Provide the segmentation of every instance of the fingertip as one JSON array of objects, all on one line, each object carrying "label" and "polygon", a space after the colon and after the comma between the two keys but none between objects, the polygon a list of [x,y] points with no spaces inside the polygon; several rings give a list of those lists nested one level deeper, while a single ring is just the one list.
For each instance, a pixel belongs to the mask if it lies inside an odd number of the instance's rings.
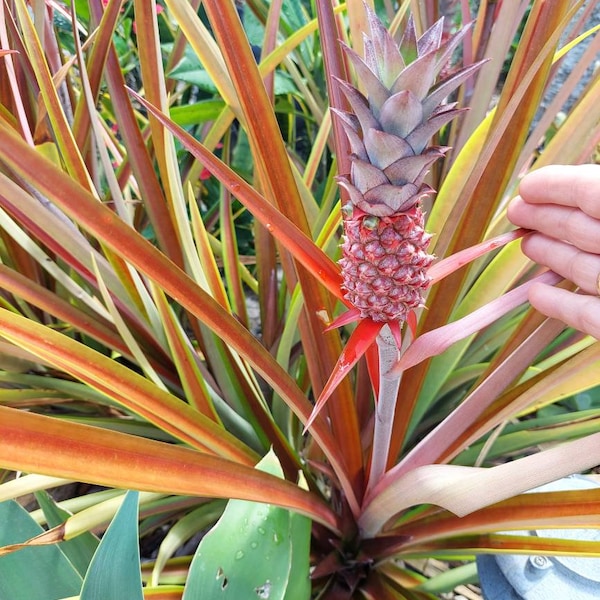
[{"label": "fingertip", "polygon": [[509,203],[507,209],[509,213],[515,210],[516,209],[518,209],[519,205],[523,203],[523,199],[520,195],[516,195]]},{"label": "fingertip", "polygon": [[581,293],[577,293],[557,287],[537,283],[531,286],[528,295],[531,306],[548,317],[557,319],[575,329],[600,339],[600,299],[596,296]]},{"label": "fingertip", "polygon": [[526,202],[537,197],[540,186],[545,187],[549,177],[552,177],[553,173],[551,170],[554,167],[545,166],[530,172],[525,175],[521,180],[518,188],[520,197]]},{"label": "fingertip", "polygon": [[526,219],[528,210],[527,204],[526,203],[521,196],[517,196],[511,200],[507,207],[507,218],[512,224],[518,227],[529,227],[528,223]]},{"label": "fingertip", "polygon": [[547,316],[561,318],[560,311],[560,303],[565,301],[561,294],[565,291],[550,285],[537,282],[530,287],[528,294],[528,299],[532,307]]},{"label": "fingertip", "polygon": [[519,193],[525,202],[529,204],[555,204],[579,208],[592,217],[600,218],[600,211],[597,199],[600,192],[600,165],[594,164],[583,164],[581,165],[548,165],[532,171],[524,176],[519,185]]},{"label": "fingertip", "polygon": [[519,206],[523,201],[521,197],[522,196],[517,195],[508,203],[507,210],[507,214],[509,215],[515,211],[516,209],[517,211]]},{"label": "fingertip", "polygon": [[538,282],[534,282],[531,286],[528,292],[528,297],[532,305],[537,308],[537,304],[538,306],[541,301],[544,305],[547,300],[549,294],[552,295],[552,292],[555,288],[552,286]]}]

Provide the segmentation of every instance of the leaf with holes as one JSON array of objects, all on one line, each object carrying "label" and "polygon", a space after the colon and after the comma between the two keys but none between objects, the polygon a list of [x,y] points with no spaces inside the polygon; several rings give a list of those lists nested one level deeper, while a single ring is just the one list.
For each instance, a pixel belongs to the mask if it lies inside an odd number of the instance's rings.
[{"label": "leaf with holes", "polygon": [[[226,599],[248,598],[276,600],[301,600],[310,596],[308,550],[310,531],[310,522],[307,518],[272,505],[235,500],[230,500],[221,518],[213,528],[203,539],[192,562],[184,594],[183,600],[192,600],[197,598]],[[271,451],[258,465],[259,469],[281,477],[283,472],[275,456]]]}]

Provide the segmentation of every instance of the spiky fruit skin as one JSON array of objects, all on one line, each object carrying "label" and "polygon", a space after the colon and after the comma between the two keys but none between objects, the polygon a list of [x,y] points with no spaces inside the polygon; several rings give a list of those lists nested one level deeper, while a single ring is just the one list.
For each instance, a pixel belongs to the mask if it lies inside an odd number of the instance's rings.
[{"label": "spiky fruit skin", "polygon": [[424,230],[424,215],[421,209],[415,206],[410,210],[393,216],[377,217],[363,213],[344,220],[344,241],[342,246],[343,256],[340,262],[346,292],[345,297],[359,310],[361,318],[369,318],[378,322],[405,321],[410,311],[422,305],[424,292],[430,280],[426,272],[434,257],[426,252],[431,236]]}]

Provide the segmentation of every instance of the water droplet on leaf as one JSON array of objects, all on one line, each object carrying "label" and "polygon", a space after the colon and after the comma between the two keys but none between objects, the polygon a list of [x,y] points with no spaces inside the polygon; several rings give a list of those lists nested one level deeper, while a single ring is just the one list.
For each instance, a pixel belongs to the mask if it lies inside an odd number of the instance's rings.
[{"label": "water droplet on leaf", "polygon": [[271,589],[272,585],[269,579],[264,584],[254,589],[257,597],[263,600],[267,600],[270,596]]}]

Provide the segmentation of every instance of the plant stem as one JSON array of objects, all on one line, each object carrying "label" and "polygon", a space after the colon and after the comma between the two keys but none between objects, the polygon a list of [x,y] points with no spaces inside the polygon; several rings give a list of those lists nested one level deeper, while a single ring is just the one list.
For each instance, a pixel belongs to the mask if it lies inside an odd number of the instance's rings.
[{"label": "plant stem", "polygon": [[398,391],[403,372],[391,375],[390,372],[399,359],[399,350],[395,339],[387,324],[380,332],[377,338],[377,342],[379,353],[379,391],[375,414],[374,435],[368,489],[372,488],[385,473],[389,454],[389,450]]}]

